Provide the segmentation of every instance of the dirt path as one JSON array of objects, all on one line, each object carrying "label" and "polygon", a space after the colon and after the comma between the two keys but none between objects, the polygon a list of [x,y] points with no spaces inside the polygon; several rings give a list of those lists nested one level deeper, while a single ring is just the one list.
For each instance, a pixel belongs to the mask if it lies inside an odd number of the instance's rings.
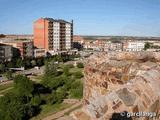
[{"label": "dirt path", "polygon": [[10,87],[6,89],[0,91],[0,96],[4,96],[3,95],[2,93],[11,89],[13,89],[13,87]]},{"label": "dirt path", "polygon": [[66,109],[56,113],[45,118],[42,120],[54,120],[59,118],[65,115],[65,113],[70,111],[75,108],[83,104],[81,102],[77,102],[79,103],[76,103],[69,108]]},{"label": "dirt path", "polygon": [[10,80],[2,82],[1,81],[0,85],[3,85],[13,83],[13,80]]}]

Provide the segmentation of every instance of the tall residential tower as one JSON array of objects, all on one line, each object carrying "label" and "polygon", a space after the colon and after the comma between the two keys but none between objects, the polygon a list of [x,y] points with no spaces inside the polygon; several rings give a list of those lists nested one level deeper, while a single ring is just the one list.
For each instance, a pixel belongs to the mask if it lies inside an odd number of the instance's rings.
[{"label": "tall residential tower", "polygon": [[72,22],[68,22],[64,20],[56,20],[52,18],[41,18],[34,22],[34,46],[38,48],[42,48],[46,50],[47,51],[57,51],[70,50],[72,48],[73,32],[73,20]]}]

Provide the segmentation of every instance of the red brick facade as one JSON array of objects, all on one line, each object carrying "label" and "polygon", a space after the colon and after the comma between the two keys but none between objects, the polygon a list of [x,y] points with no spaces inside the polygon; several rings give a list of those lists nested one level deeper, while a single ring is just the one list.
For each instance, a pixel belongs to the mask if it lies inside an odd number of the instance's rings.
[{"label": "red brick facade", "polygon": [[49,49],[48,44],[48,20],[46,20],[42,18],[40,19],[38,19],[34,24],[34,46],[38,48],[43,48],[47,50]]}]

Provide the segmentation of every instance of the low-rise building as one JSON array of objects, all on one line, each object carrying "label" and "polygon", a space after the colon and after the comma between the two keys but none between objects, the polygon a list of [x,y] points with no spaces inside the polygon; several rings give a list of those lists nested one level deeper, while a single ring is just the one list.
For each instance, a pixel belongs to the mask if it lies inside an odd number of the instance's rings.
[{"label": "low-rise building", "polygon": [[104,51],[122,51],[123,49],[123,43],[119,42],[114,42],[116,43],[110,42],[108,42],[105,44]]},{"label": "low-rise building", "polygon": [[134,41],[130,42],[129,40],[129,42],[125,42],[123,45],[123,50],[126,51],[143,51],[145,46],[145,43],[144,42]]},{"label": "low-rise building", "polygon": [[41,57],[45,57],[46,56],[46,52],[45,49],[44,49],[38,48],[40,49],[34,49],[34,57],[36,58]]},{"label": "low-rise building", "polygon": [[80,49],[82,49],[84,46],[84,41],[83,37],[75,35],[74,37],[73,35],[73,48]]},{"label": "low-rise building", "polygon": [[123,43],[113,43],[112,46],[114,50],[115,48],[115,51],[122,51],[123,49]]},{"label": "low-rise building", "polygon": [[12,41],[2,42],[2,44],[9,45],[13,47],[13,48],[17,48],[19,50],[20,54],[21,57],[24,58],[33,57],[33,41],[29,40],[16,40]]},{"label": "low-rise building", "polygon": [[12,46],[3,44],[0,44],[0,62],[10,61],[11,60],[13,56],[12,51]]},{"label": "low-rise building", "polygon": [[76,35],[74,35],[73,38],[73,42],[77,42],[81,44],[84,44],[84,38],[80,36]]},{"label": "low-rise building", "polygon": [[153,46],[160,46],[160,42],[159,41],[157,42],[156,40],[154,43],[153,41]]},{"label": "low-rise building", "polygon": [[34,42],[30,41],[26,40],[28,41],[21,41],[17,42],[17,47],[20,51],[22,58],[33,57],[33,43]]}]

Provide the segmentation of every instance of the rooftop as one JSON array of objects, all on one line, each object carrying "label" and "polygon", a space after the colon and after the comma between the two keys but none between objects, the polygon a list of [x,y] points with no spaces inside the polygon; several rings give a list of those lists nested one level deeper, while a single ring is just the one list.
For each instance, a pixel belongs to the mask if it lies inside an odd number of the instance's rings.
[{"label": "rooftop", "polygon": [[43,19],[54,22],[69,23],[70,24],[72,23],[61,19],[56,19],[45,17],[47,18],[43,18]]}]

